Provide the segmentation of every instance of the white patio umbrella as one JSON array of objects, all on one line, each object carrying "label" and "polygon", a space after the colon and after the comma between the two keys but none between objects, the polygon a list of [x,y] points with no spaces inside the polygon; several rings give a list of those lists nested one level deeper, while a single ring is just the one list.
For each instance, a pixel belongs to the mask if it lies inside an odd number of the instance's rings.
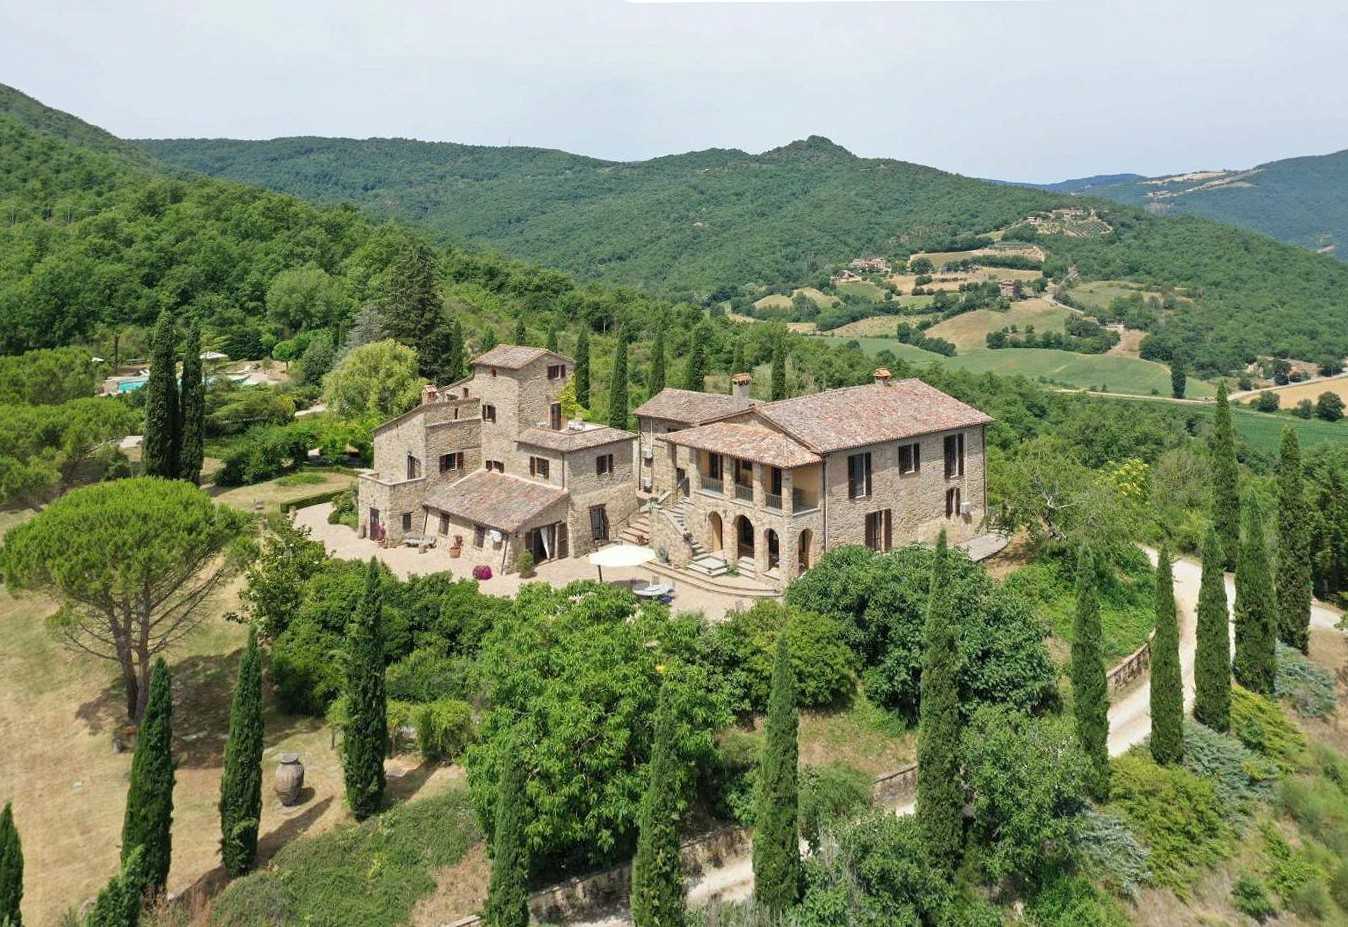
[{"label": "white patio umbrella", "polygon": [[602,569],[606,566],[611,568],[634,567],[642,565],[656,559],[656,554],[651,548],[627,543],[617,543],[600,549],[589,555],[589,562],[597,567],[599,574],[599,581],[603,581]]}]

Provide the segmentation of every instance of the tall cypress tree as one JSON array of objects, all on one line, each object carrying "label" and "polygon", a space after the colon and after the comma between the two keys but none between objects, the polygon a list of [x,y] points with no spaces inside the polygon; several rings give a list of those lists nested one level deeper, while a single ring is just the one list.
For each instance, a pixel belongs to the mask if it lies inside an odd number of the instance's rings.
[{"label": "tall cypress tree", "polygon": [[1252,496],[1245,506],[1245,537],[1239,551],[1235,580],[1235,655],[1233,667],[1234,677],[1242,686],[1256,693],[1273,695],[1276,674],[1276,637],[1277,609],[1276,596],[1264,533],[1262,508]]},{"label": "tall cypress tree", "polygon": [[494,327],[489,324],[484,330],[481,338],[480,349],[480,353],[485,353],[496,347],[499,343],[499,338]]},{"label": "tall cypress tree", "polygon": [[464,377],[467,351],[464,332],[461,323],[456,319],[451,319],[448,346],[444,363],[444,374],[446,383],[455,382]]},{"label": "tall cypress tree", "polygon": [[679,797],[670,785],[679,780],[675,740],[676,718],[668,697],[668,686],[662,686],[659,694],[651,756],[647,771],[647,782],[639,814],[639,834],[631,877],[630,908],[634,927],[678,927],[685,922],[685,899],[680,857],[679,824]]},{"label": "tall cypress tree", "polygon": [[1223,567],[1229,571],[1235,569],[1240,543],[1240,506],[1237,463],[1234,446],[1234,435],[1225,382],[1219,382],[1211,443],[1213,490],[1213,523],[1222,546]]},{"label": "tall cypress tree", "polygon": [[1229,730],[1231,694],[1231,648],[1228,604],[1222,559],[1222,547],[1215,531],[1210,529],[1204,543],[1202,553],[1202,573],[1197,609],[1197,649],[1195,661],[1195,719],[1213,730],[1223,733]]},{"label": "tall cypress tree", "polygon": [[526,326],[522,314],[516,320],[514,328],[512,342],[517,345],[526,345],[528,337]]},{"label": "tall cypress tree", "polygon": [[946,534],[943,530],[939,536],[931,573],[925,629],[925,649],[920,681],[919,725],[917,746],[918,770],[916,815],[927,851],[937,865],[952,873],[957,866],[962,850],[964,793],[960,768],[960,724],[958,622],[950,589],[950,573]]},{"label": "tall cypress tree", "polygon": [[614,357],[609,386],[609,417],[608,422],[611,427],[626,430],[628,422],[628,381],[627,362],[628,346],[625,331],[620,329],[617,336],[614,352]]},{"label": "tall cypress tree", "polygon": [[1075,728],[1079,742],[1092,768],[1087,789],[1096,801],[1106,801],[1109,795],[1108,714],[1108,695],[1106,674],[1102,654],[1102,631],[1097,589],[1097,561],[1089,548],[1082,546],[1077,565],[1076,608],[1070,670],[1074,699]]},{"label": "tall cypress tree", "polygon": [[580,406],[588,408],[590,404],[591,381],[590,376],[590,350],[589,327],[587,323],[582,322],[581,328],[578,338],[575,363],[576,398]]},{"label": "tall cypress tree", "polygon": [[229,735],[226,743],[219,804],[222,834],[221,851],[224,866],[230,877],[236,877],[250,870],[256,857],[262,802],[261,796],[264,737],[261,666],[255,628],[250,628],[247,646],[242,659],[231,705]]},{"label": "tall cypress tree", "polygon": [[8,924],[12,927],[22,927],[21,903],[23,894],[23,875],[24,863],[20,838],[13,819],[12,805],[8,801],[0,815],[0,925]]},{"label": "tall cypress tree", "polygon": [[773,348],[771,375],[771,401],[777,401],[786,398],[786,349],[785,336],[778,338]]},{"label": "tall cypress tree", "polygon": [[420,375],[430,378],[436,364],[432,342],[436,328],[440,323],[445,310],[439,289],[437,259],[431,248],[421,241],[409,241],[388,270],[381,294],[380,309],[383,332],[417,351]]},{"label": "tall cypress tree", "polygon": [[93,907],[84,923],[84,927],[138,927],[144,895],[149,887],[144,847],[135,847],[130,853],[126,853],[119,872],[100,892]]},{"label": "tall cypress tree", "polygon": [[1173,585],[1173,572],[1168,549],[1163,544],[1160,550],[1156,575],[1155,605],[1156,623],[1151,649],[1150,703],[1151,719],[1150,751],[1157,764],[1168,765],[1178,763],[1183,759],[1183,688],[1179,652],[1179,628]]},{"label": "tall cypress tree", "polygon": [[527,881],[529,866],[525,834],[526,776],[518,743],[513,741],[501,755],[502,768],[499,776],[492,851],[492,867],[488,897],[484,910],[484,921],[488,927],[528,927],[529,917]]},{"label": "tall cypress tree", "polygon": [[1310,513],[1306,500],[1299,443],[1295,429],[1290,426],[1283,427],[1278,475],[1278,539],[1276,585],[1278,616],[1278,637],[1283,643],[1304,653],[1308,653],[1312,589],[1312,570],[1310,542]]},{"label": "tall cypress tree", "polygon": [[765,725],[765,740],[758,772],[753,850],[754,898],[759,905],[774,915],[780,916],[796,903],[800,892],[801,874],[798,827],[798,715],[794,672],[791,665],[786,632],[779,633]]},{"label": "tall cypress tree", "polygon": [[367,571],[364,592],[348,635],[346,691],[349,718],[343,745],[343,760],[346,796],[355,818],[362,820],[379,811],[386,783],[384,765],[388,750],[381,575],[377,560],[371,557]]},{"label": "tall cypress tree", "polygon": [[745,356],[743,339],[737,337],[734,340],[732,352],[731,367],[731,373],[748,372],[745,360]]},{"label": "tall cypress tree", "polygon": [[122,862],[128,864],[132,852],[139,847],[142,851],[146,890],[152,895],[161,893],[166,884],[171,862],[171,833],[175,772],[172,754],[172,703],[170,674],[163,658],[158,658],[152,668],[147,706],[137,736],[137,744],[132,762],[122,835]]},{"label": "tall cypress tree", "polygon": [[201,357],[201,337],[199,323],[194,319],[189,326],[184,348],[182,370],[180,400],[180,416],[181,428],[179,458],[179,478],[199,485],[204,456],[205,424],[205,385]]},{"label": "tall cypress tree", "polygon": [[176,356],[177,331],[171,314],[165,309],[160,315],[153,334],[150,371],[146,387],[146,418],[143,441],[143,458],[146,475],[175,479],[179,474],[180,421]]},{"label": "tall cypress tree", "polygon": [[651,374],[649,388],[650,395],[655,395],[665,388],[667,376],[666,367],[666,354],[664,330],[664,326],[660,325],[657,329],[652,349]]},{"label": "tall cypress tree", "polygon": [[701,392],[705,389],[706,366],[705,345],[707,338],[707,333],[703,327],[699,325],[692,334],[692,341],[685,370],[684,389]]}]

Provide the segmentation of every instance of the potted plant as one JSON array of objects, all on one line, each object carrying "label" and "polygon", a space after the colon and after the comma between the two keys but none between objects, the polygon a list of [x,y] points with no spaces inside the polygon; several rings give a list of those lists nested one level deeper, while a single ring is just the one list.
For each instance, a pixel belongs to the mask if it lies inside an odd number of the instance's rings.
[{"label": "potted plant", "polygon": [[461,556],[463,547],[463,539],[462,535],[455,535],[452,543],[448,550],[450,558],[458,558]]}]

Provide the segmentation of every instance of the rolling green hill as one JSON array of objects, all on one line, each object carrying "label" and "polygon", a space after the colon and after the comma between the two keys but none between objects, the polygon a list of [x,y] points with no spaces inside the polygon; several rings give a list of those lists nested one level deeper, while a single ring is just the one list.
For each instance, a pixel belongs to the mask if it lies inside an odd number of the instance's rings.
[{"label": "rolling green hill", "polygon": [[44,135],[95,152],[113,156],[123,163],[149,169],[155,165],[155,159],[134,143],[119,138],[104,130],[67,113],[52,108],[10,86],[0,84],[0,115],[12,117],[16,122]]}]

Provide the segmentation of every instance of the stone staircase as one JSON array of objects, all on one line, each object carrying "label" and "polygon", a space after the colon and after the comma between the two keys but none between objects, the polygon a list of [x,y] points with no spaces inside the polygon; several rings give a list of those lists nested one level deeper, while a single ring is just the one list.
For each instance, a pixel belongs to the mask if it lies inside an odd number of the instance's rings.
[{"label": "stone staircase", "polygon": [[667,514],[678,530],[685,538],[691,552],[691,557],[687,567],[691,572],[709,577],[724,576],[728,571],[728,566],[724,559],[714,555],[693,537],[689,537],[687,518],[691,506],[687,498],[682,500],[661,510]]},{"label": "stone staircase", "polygon": [[642,546],[649,545],[651,536],[650,525],[650,512],[642,507],[629,519],[626,525],[619,533],[618,537],[621,541]]}]

